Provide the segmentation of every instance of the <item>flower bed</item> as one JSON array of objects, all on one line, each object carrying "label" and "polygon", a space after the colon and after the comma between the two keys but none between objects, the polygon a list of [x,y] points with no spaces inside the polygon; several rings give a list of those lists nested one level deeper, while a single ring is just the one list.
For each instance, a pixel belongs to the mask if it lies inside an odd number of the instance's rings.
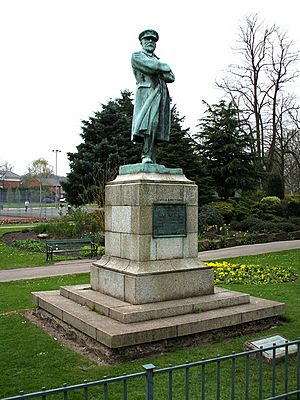
[{"label": "flower bed", "polygon": [[9,224],[16,224],[25,223],[42,222],[47,222],[47,220],[46,218],[34,217],[3,217],[5,218],[0,218],[0,225]]},{"label": "flower bed", "polygon": [[12,243],[13,243],[14,246],[19,248],[23,250],[27,250],[27,251],[44,253],[45,251],[45,243],[40,241],[41,240],[31,239],[19,240],[13,239]]},{"label": "flower bed", "polygon": [[206,262],[205,264],[214,268],[214,274],[215,284],[270,284],[287,282],[297,280],[297,274],[291,269],[286,267],[272,266],[267,266],[263,267],[259,265],[233,264],[225,261],[223,262]]}]

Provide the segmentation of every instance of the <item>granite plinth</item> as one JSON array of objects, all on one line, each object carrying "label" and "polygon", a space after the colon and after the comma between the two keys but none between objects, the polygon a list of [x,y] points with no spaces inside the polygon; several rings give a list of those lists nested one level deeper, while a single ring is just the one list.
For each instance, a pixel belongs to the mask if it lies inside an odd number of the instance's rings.
[{"label": "granite plinth", "polygon": [[[197,186],[181,173],[175,174],[161,166],[149,164],[137,164],[132,167],[132,174],[120,175],[106,186],[105,225],[106,229],[105,238],[105,256],[91,266],[91,285],[92,289],[124,301],[134,304],[140,304],[177,299],[187,297],[205,295],[213,293],[213,270],[200,262],[197,257],[198,253],[198,201]],[[154,205],[162,205],[170,209],[180,206],[184,209],[185,220],[184,235],[172,235],[172,228],[167,230],[167,235],[154,236]],[[167,224],[170,217],[160,218],[160,223]],[[176,217],[172,222],[176,232]],[[165,173],[157,173],[158,168]],[[165,231],[162,225],[160,231]]]},{"label": "granite plinth", "polygon": [[[113,349],[164,340],[174,339],[186,336],[223,329],[235,329],[240,325],[249,324],[280,315],[285,311],[282,303],[250,297],[250,301],[242,304],[231,305],[206,311],[196,310],[182,314],[173,316],[159,317],[163,311],[158,311],[157,318],[136,322],[124,323],[111,317],[105,315],[62,295],[59,291],[33,293],[33,300],[39,308],[45,311],[79,331],[89,336],[109,348]],[[118,309],[120,304],[116,303],[116,299],[111,299],[112,308]],[[155,312],[155,305],[152,305],[152,316]]]},{"label": "granite plinth", "polygon": [[[63,287],[58,291],[33,293],[33,298],[39,309],[111,349],[123,348],[165,340],[173,340],[191,335],[208,334],[219,329],[236,331],[237,327],[275,318],[284,312],[284,304],[276,302],[253,298],[248,295],[214,288],[213,268],[204,265],[198,258],[198,199],[197,186],[183,175],[181,170],[171,170],[161,166],[145,164],[139,164],[132,166],[122,166],[118,177],[106,186],[105,215],[105,256],[91,265],[91,285],[71,287]],[[180,229],[176,229],[176,208],[181,210]],[[169,219],[168,229],[164,229],[164,219]],[[153,234],[155,226],[158,234]],[[154,209],[162,214],[153,213]]]},{"label": "granite plinth", "polygon": [[149,261],[139,262],[113,257],[104,256],[98,262],[94,262],[91,267],[91,286],[93,290],[109,295],[121,300],[134,304],[139,304],[178,299],[188,297],[212,294],[214,290],[214,280],[213,269],[204,265],[197,259],[190,258],[182,259],[168,259],[156,261]]},{"label": "granite plinth", "polygon": [[[148,173],[139,173],[120,176],[106,186],[105,215],[105,250],[107,256],[136,261],[153,261],[184,258],[196,258],[198,253],[198,203],[197,186],[183,175]],[[186,234],[179,237],[153,237],[153,204],[182,205],[186,210]]]},{"label": "granite plinth", "polygon": [[135,305],[109,296],[91,289],[90,284],[80,285],[60,287],[60,295],[70,299],[81,305],[125,324],[150,320],[185,314],[201,312],[249,303],[251,297],[247,294],[235,292],[220,288],[216,288],[213,294],[194,297],[187,297],[180,300],[174,300]]}]

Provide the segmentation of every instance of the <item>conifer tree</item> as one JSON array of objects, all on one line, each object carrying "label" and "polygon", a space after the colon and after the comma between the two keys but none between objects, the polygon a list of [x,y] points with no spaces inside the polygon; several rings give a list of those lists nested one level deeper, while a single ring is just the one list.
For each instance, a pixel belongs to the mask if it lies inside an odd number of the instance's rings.
[{"label": "conifer tree", "polygon": [[[68,200],[71,204],[80,205],[94,200],[95,187],[103,188],[108,175],[112,180],[120,165],[139,162],[141,152],[140,145],[133,146],[130,139],[133,107],[130,91],[123,91],[120,98],[114,100],[110,100],[107,104],[102,105],[101,111],[97,111],[94,115],[87,120],[82,121],[82,131],[81,135],[83,142],[77,146],[77,152],[72,153],[68,153],[71,172],[67,175],[67,180],[63,185]],[[94,190],[90,190],[92,186]]]},{"label": "conifer tree", "polygon": [[199,203],[207,202],[211,197],[212,193],[211,188],[211,181],[207,170],[203,164],[201,159],[195,150],[196,143],[190,135],[189,133],[189,129],[183,129],[182,125],[184,121],[184,117],[180,117],[176,105],[172,107],[171,114],[171,124],[170,141],[162,144],[158,146],[157,157],[157,162],[171,168],[182,168],[183,172],[187,178],[195,182],[198,186]]},{"label": "conifer tree", "polygon": [[200,120],[198,138],[198,149],[203,161],[211,176],[216,191],[220,197],[227,199],[235,194],[236,190],[245,189],[250,190],[255,188],[259,180],[259,172],[255,164],[255,156],[250,152],[251,144],[248,137],[243,130],[243,123],[239,119],[239,112],[232,103],[227,104],[222,100],[218,104],[210,105],[206,103],[207,108],[205,117]]},{"label": "conifer tree", "polygon": [[[83,142],[77,146],[77,152],[68,154],[71,171],[67,177],[67,181],[62,183],[67,199],[71,204],[78,205],[96,201],[99,205],[103,206],[105,184],[114,178],[118,172],[118,166],[126,164],[133,164],[141,162],[142,145],[131,142],[131,129],[133,110],[133,105],[130,92],[123,91],[120,98],[110,101],[86,121],[82,121],[82,131],[81,135]],[[209,192],[208,186],[206,182],[207,176],[198,155],[194,152],[194,143],[189,134],[188,129],[183,129],[181,125],[184,119],[180,118],[175,105],[172,110],[172,115],[170,142],[159,144],[157,151],[157,162],[168,167],[181,167],[188,178],[199,184],[200,196],[208,197]]]}]

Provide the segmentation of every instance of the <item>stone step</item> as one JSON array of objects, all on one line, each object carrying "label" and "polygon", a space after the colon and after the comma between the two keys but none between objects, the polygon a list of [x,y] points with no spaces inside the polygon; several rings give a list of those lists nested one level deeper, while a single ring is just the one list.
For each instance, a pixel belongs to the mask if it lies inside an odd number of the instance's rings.
[{"label": "stone step", "polygon": [[241,324],[276,316],[284,312],[284,304],[268,300],[250,297],[250,302],[245,304],[202,312],[162,318],[148,321],[125,324],[91,310],[87,307],[79,304],[65,297],[60,295],[59,291],[51,291],[49,292],[39,292],[33,293],[33,298],[38,307],[46,311],[71,326],[112,349],[185,336],[222,328],[232,327]]},{"label": "stone step", "polygon": [[129,323],[145,321],[174,316],[195,313],[249,303],[250,299],[250,295],[219,288],[215,288],[214,294],[189,298],[136,305],[131,304],[101,293],[97,291],[91,290],[90,285],[81,285],[61,287],[60,292],[61,295],[89,308],[90,310],[98,312],[123,323]]}]

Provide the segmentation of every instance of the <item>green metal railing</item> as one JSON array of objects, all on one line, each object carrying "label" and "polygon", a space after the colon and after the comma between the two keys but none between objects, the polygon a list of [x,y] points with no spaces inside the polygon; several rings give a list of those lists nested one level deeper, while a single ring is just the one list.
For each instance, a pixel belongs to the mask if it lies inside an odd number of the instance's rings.
[{"label": "green metal railing", "polygon": [[[6,398],[2,400],[24,400],[38,398],[45,400],[49,398],[53,400],[60,399],[66,400],[77,399],[91,400],[98,399],[139,399],[144,398],[148,400],[160,399],[177,400],[200,399],[204,400],[239,399],[251,400],[300,399],[300,339],[291,342],[287,342],[283,345],[274,345],[270,347],[247,351],[195,362],[188,362],[184,364],[157,369],[153,364],[143,365],[144,371],[132,374],[126,374],[116,377],[109,378],[105,377],[98,381],[91,382],[85,381],[81,384],[60,387],[27,394],[22,392],[17,396]],[[284,347],[284,357],[280,360],[275,358],[276,350]],[[271,351],[270,363],[265,362],[263,353],[267,351]],[[132,380],[141,380],[135,388],[129,392],[129,388]],[[294,355],[289,354],[289,346],[297,346],[297,351]]]}]

